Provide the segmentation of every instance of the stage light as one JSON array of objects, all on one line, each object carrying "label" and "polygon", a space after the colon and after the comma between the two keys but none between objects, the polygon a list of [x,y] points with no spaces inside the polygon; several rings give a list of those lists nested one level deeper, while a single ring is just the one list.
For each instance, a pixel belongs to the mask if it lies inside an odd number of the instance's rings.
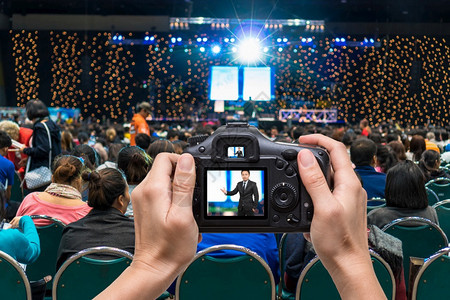
[{"label": "stage light", "polygon": [[232,43],[234,43],[235,42],[235,38],[231,38],[230,41]]},{"label": "stage light", "polygon": [[287,38],[283,38],[283,42],[285,43],[289,41],[288,40]]},{"label": "stage light", "polygon": [[228,43],[230,41],[228,40],[230,39],[226,38],[225,37],[224,42]]},{"label": "stage light", "polygon": [[277,38],[277,42],[280,43],[281,43],[282,39],[281,38]]},{"label": "stage light", "polygon": [[197,39],[198,40],[196,41],[200,43],[202,40],[202,38],[198,37]]},{"label": "stage light", "polygon": [[346,42],[345,38],[341,38],[341,42],[345,43]]},{"label": "stage light", "polygon": [[202,40],[203,42],[207,42],[208,38],[204,37]]},{"label": "stage light", "polygon": [[153,35],[151,38],[150,36],[150,41],[155,41],[153,40],[155,39]]},{"label": "stage light", "polygon": [[242,41],[239,46],[239,60],[246,63],[251,63],[255,62],[259,60],[261,56],[261,44],[259,40],[255,38],[249,38]]},{"label": "stage light", "polygon": [[340,42],[340,38],[336,38],[335,41],[339,43]]},{"label": "stage light", "polygon": [[178,42],[181,42],[182,40],[181,36],[180,38],[179,36],[177,39]]},{"label": "stage light", "polygon": [[306,42],[306,38],[302,38],[301,40],[304,44]]},{"label": "stage light", "polygon": [[281,48],[280,46],[278,49],[278,52],[282,52],[283,50],[282,46]]},{"label": "stage light", "polygon": [[237,52],[237,48],[236,47],[232,47],[232,52],[236,53]]},{"label": "stage light", "polygon": [[147,41],[149,41],[149,37],[147,36],[145,36],[144,40]]},{"label": "stage light", "polygon": [[201,47],[199,48],[200,52],[205,52],[205,48],[203,47]]},{"label": "stage light", "polygon": [[267,53],[269,51],[268,47],[264,47],[263,50],[264,53]]},{"label": "stage light", "polygon": [[216,45],[212,47],[212,51],[215,55],[216,54],[220,53],[221,49],[220,46]]},{"label": "stage light", "polygon": [[117,36],[113,36],[113,40],[117,40]]},{"label": "stage light", "polygon": [[370,43],[374,43],[374,39],[372,38],[370,38]]},{"label": "stage light", "polygon": [[174,37],[172,37],[171,40],[172,43],[176,43],[176,38]]}]

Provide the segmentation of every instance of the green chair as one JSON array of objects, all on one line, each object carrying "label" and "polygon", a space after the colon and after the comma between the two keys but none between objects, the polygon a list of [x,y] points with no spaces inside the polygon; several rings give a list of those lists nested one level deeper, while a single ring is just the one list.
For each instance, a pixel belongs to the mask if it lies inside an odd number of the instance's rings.
[{"label": "green chair", "polygon": [[420,269],[415,279],[412,291],[412,300],[420,299],[433,300],[444,299],[450,295],[450,286],[447,275],[450,274],[450,258],[449,256],[450,246],[439,251],[426,260]]},{"label": "green chair", "polygon": [[[303,270],[298,281],[295,300],[306,299],[341,299],[337,289],[331,277],[321,262],[318,257],[314,257]],[[394,299],[395,295],[395,287],[396,287],[394,275],[390,267],[383,258],[380,257],[377,253],[369,249],[375,273],[380,284],[388,300],[389,299]]]},{"label": "green chair", "polygon": [[448,199],[439,202],[433,205],[433,208],[435,208],[438,218],[439,221],[439,225],[446,235],[448,238],[450,235],[450,199]]},{"label": "green chair", "polygon": [[427,197],[429,205],[431,206],[438,202],[439,202],[439,198],[436,193],[432,190],[426,187],[425,190],[426,188]]},{"label": "green chair", "polygon": [[[48,275],[54,276],[56,269],[57,254],[63,230],[66,225],[58,219],[43,215],[31,215],[31,219],[44,219],[53,222],[49,225],[36,227],[39,236],[41,248],[41,253],[37,260],[34,263],[27,265],[26,274],[31,281],[36,281],[41,279]],[[51,280],[47,285],[47,291],[51,291]]]},{"label": "green chair", "polygon": [[[176,284],[176,299],[180,300],[197,299],[195,300],[208,299],[221,300],[238,299],[247,299],[270,300],[275,299],[275,288],[274,279],[269,266],[260,256],[246,248],[241,246],[231,245],[220,245],[210,247],[199,252],[184,272],[179,275]],[[241,252],[245,255],[228,258],[220,258],[208,256],[209,253],[226,249]]]},{"label": "green chair", "polygon": [[[433,191],[437,196],[439,200],[437,201],[441,201],[446,199],[450,199],[450,179],[448,178],[438,178],[436,179],[428,181],[425,186]],[[433,205],[436,203],[429,203],[429,205]]]},{"label": "green chair", "polygon": [[406,288],[408,288],[409,269],[410,257],[415,257],[424,258],[428,257],[440,249],[448,245],[448,240],[445,234],[438,225],[425,218],[413,217],[406,217],[404,218],[396,219],[382,228],[383,231],[401,240],[403,249],[403,263]]},{"label": "green chair", "polygon": [[14,183],[12,186],[11,191],[11,195],[10,200],[13,201],[21,203],[23,199],[23,192],[20,178],[17,172],[15,172],[14,177]]},{"label": "green chair", "polygon": [[279,285],[278,283],[277,290],[277,299],[280,300],[291,300],[295,299],[295,294],[287,291],[284,279],[284,276],[286,264],[286,259],[285,251],[286,253],[285,245],[288,238],[288,234],[284,233],[281,237],[281,238],[278,245],[279,255],[280,278]]},{"label": "green chair", "polygon": [[2,251],[0,251],[0,272],[1,276],[0,283],[1,299],[24,299],[31,300],[32,298],[31,290],[29,282],[27,277],[24,271],[19,263],[13,258],[9,255]]},{"label": "green chair", "polygon": [[[52,295],[54,300],[59,299],[63,300],[70,299],[92,299],[112,283],[130,264],[134,256],[126,251],[120,249],[109,247],[95,247],[83,250],[72,256],[62,265],[56,274],[53,283]],[[101,260],[88,257],[94,254],[111,255],[111,260]]]},{"label": "green chair", "polygon": [[373,210],[379,208],[385,207],[386,205],[386,200],[383,198],[372,198],[367,201],[367,213],[368,213]]}]

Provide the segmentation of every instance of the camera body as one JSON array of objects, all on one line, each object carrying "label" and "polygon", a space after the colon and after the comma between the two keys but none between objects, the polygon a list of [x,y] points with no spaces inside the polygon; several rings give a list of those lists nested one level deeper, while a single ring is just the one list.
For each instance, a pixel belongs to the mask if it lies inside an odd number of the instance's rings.
[{"label": "camera body", "polygon": [[244,122],[228,123],[228,124],[219,128],[210,136],[200,136],[192,137],[189,141],[190,146],[184,151],[194,157],[196,165],[196,184],[193,196],[193,213],[201,232],[308,232],[313,215],[313,203],[301,181],[298,170],[297,159],[297,153],[303,149],[309,149],[316,158],[329,185],[330,182],[330,164],[328,152],[322,147],[307,145],[300,145],[272,142],[255,127],[251,126]]}]

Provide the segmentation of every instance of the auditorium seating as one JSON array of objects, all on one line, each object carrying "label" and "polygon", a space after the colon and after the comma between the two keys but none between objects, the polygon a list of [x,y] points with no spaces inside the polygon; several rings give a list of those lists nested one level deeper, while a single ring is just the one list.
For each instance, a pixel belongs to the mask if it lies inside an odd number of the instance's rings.
[{"label": "auditorium seating", "polygon": [[0,270],[1,278],[0,283],[1,299],[24,299],[31,300],[31,290],[29,282],[27,277],[24,271],[19,263],[13,258],[9,255],[2,251],[0,251]]},{"label": "auditorium seating", "polygon": [[367,213],[368,213],[373,210],[378,208],[385,207],[386,205],[386,200],[382,198],[372,198],[367,201]]},{"label": "auditorium seating", "polygon": [[[179,275],[176,284],[176,300],[185,300],[194,299],[198,300],[205,299],[225,300],[232,299],[254,299],[263,300],[275,299],[275,285],[273,276],[269,266],[261,257],[252,251],[244,247],[233,245],[220,245],[210,247],[199,252],[184,272]],[[207,254],[215,251],[226,250],[224,249],[238,251],[246,254],[230,258],[222,258],[212,257]]]},{"label": "auditorium seating", "polygon": [[402,241],[403,255],[403,265],[406,285],[408,285],[409,271],[409,258],[412,257],[424,258],[428,257],[440,249],[448,245],[448,240],[445,234],[439,226],[427,219],[416,217],[406,217],[404,218],[396,219],[382,228],[382,230],[389,234],[394,236]]},{"label": "auditorium seating", "polygon": [[450,258],[449,256],[450,246],[442,249],[435,254],[428,258],[418,272],[414,282],[414,285],[412,291],[412,300],[432,300],[445,299],[446,295],[450,295],[450,288],[448,276],[450,273]]},{"label": "auditorium seating", "polygon": [[[439,201],[450,199],[450,179],[446,178],[437,178],[426,183],[426,187],[432,190],[438,197]],[[429,205],[433,205],[436,203],[429,203]]]},{"label": "auditorium seating", "polygon": [[[134,256],[126,251],[110,247],[96,247],[83,250],[69,258],[60,268],[56,274],[53,283],[53,289],[52,294],[54,300],[85,299],[92,299],[114,281],[130,264]],[[93,254],[111,255],[113,259],[107,260],[100,260],[87,257]]]},{"label": "auditorium seating", "polygon": [[433,208],[435,208],[438,217],[439,223],[439,225],[444,232],[449,238],[450,234],[450,199],[448,199],[439,202],[433,205]]}]

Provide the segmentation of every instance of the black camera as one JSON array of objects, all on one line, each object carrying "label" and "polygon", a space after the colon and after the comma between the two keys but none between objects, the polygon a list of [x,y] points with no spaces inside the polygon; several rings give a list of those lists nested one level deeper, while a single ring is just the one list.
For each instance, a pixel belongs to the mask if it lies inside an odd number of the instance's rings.
[{"label": "black camera", "polygon": [[184,151],[193,155],[196,165],[196,184],[193,197],[193,213],[201,232],[308,232],[313,215],[313,203],[301,181],[298,170],[297,159],[298,152],[303,149],[309,149],[315,156],[329,184],[330,167],[329,156],[325,149],[317,146],[291,144],[272,142],[256,128],[243,122],[237,122],[228,124],[219,128],[210,136],[196,136],[189,139],[190,146]]}]

